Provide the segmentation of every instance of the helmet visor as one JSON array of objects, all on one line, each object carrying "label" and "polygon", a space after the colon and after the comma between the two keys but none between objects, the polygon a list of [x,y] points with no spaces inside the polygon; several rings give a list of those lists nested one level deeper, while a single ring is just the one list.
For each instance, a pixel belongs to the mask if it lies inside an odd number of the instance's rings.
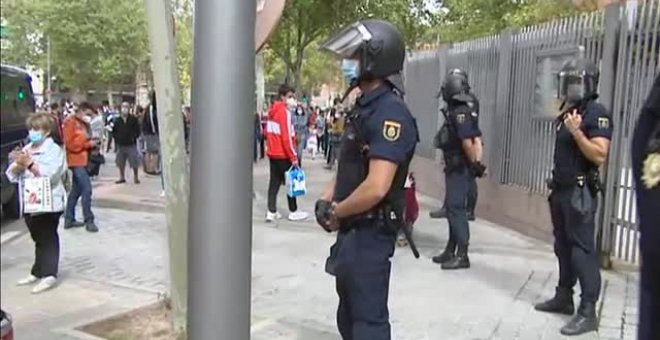
[{"label": "helmet visor", "polygon": [[358,22],[346,28],[330,38],[320,46],[320,48],[341,58],[352,58],[362,45],[366,42],[372,40],[372,35],[364,25]]},{"label": "helmet visor", "polygon": [[570,72],[559,72],[558,77],[557,98],[566,101],[573,101],[579,98],[583,98],[585,95],[585,83],[584,76],[576,73]]}]

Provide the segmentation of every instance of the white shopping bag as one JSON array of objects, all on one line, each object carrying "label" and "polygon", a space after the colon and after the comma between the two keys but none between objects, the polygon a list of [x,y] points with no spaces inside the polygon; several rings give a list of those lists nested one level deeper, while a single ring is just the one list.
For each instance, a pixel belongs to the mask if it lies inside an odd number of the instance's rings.
[{"label": "white shopping bag", "polygon": [[23,212],[28,214],[33,213],[38,213],[53,212],[53,197],[50,179],[47,177],[36,177],[32,178],[25,178],[23,181],[22,190]]}]

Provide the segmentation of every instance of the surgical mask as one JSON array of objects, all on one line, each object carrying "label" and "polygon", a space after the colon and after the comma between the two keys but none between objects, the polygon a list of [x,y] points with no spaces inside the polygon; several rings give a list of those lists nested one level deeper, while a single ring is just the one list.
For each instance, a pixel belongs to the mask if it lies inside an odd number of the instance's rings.
[{"label": "surgical mask", "polygon": [[352,59],[343,59],[341,67],[342,71],[344,77],[347,82],[352,83],[358,79],[360,71],[359,66],[359,61]]},{"label": "surgical mask", "polygon": [[335,118],[339,118],[342,116],[339,114],[335,114],[334,116]]},{"label": "surgical mask", "polygon": [[302,109],[298,109],[297,112],[298,114],[302,114],[303,113]]},{"label": "surgical mask", "polygon": [[287,106],[291,109],[295,108],[297,106],[297,102],[295,98],[287,98],[286,101]]},{"label": "surgical mask", "polygon": [[45,136],[43,132],[42,131],[34,130],[30,130],[28,134],[28,138],[32,144],[40,144],[45,138]]},{"label": "surgical mask", "polygon": [[84,116],[83,119],[84,122],[89,123],[91,122],[91,117],[89,116]]}]

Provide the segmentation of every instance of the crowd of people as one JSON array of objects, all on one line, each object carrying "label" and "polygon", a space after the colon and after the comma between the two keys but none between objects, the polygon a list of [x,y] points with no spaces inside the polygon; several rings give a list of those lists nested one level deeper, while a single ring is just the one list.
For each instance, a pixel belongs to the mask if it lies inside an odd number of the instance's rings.
[{"label": "crowd of people", "polygon": [[[326,160],[325,168],[329,170],[333,169],[337,158],[341,136],[343,132],[347,112],[337,97],[332,107],[325,108],[296,101],[295,106],[287,109],[291,111],[291,122],[295,149],[300,165],[303,155],[309,155],[313,160],[320,156]],[[255,113],[254,122],[254,131],[255,141],[253,157],[255,162],[266,157],[266,135],[269,118],[269,111],[262,114]]]},{"label": "crowd of people", "polygon": [[[89,102],[74,103],[68,100],[57,103],[45,104],[29,117],[26,123],[29,133],[24,147],[13,150],[9,156],[11,163],[6,172],[9,180],[19,184],[19,193],[23,195],[26,179],[48,177],[52,195],[52,206],[43,211],[22,211],[31,236],[35,244],[35,259],[30,275],[18,281],[19,285],[34,285],[32,293],[40,293],[53,287],[57,281],[60,252],[58,229],[60,217],[64,216],[64,229],[83,227],[92,234],[99,231],[92,208],[93,179],[97,177],[105,161],[105,156],[113,151],[118,172],[117,186],[126,183],[126,163],[131,167],[134,184],[140,184],[140,166],[146,174],[160,176],[163,190],[157,109],[155,95],[152,91],[148,107],[144,108],[125,101],[113,108],[106,100],[97,106]],[[182,110],[185,128],[188,132],[191,119],[191,108],[187,107]],[[83,220],[76,219],[76,207],[81,201]],[[187,149],[189,134],[185,133]]]}]

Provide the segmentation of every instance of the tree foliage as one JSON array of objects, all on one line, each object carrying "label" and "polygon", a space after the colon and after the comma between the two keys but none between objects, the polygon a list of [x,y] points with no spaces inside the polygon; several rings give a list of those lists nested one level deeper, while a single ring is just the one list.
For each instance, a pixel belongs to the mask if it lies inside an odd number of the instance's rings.
[{"label": "tree foliage", "polygon": [[581,5],[577,6],[570,0],[445,0],[440,3],[442,9],[436,19],[438,24],[426,32],[423,37],[426,41],[449,42],[462,41],[486,35],[497,33],[509,27],[521,27],[541,23],[561,17],[574,15],[582,11],[592,10],[596,8],[596,0],[584,0]]},{"label": "tree foliage", "polygon": [[193,43],[193,22],[192,18],[193,12],[193,0],[173,0],[173,9],[176,33],[177,57],[177,61],[179,73],[179,79],[183,90],[188,90],[192,87]]},{"label": "tree foliage", "polygon": [[53,73],[64,86],[79,90],[87,89],[95,85],[133,84],[136,70],[147,62],[148,52],[145,9],[142,1],[125,0],[14,0],[2,2],[2,16],[12,31],[11,44],[7,51],[3,51],[3,61],[21,65],[30,65],[44,69],[46,65],[47,41],[51,42],[51,56]]},{"label": "tree foliage", "polygon": [[[299,88],[309,86],[319,85],[319,81],[328,79],[327,70],[337,69],[336,62],[328,57],[318,55],[316,51],[308,53],[310,47],[314,42],[317,46],[320,41],[339,29],[360,19],[373,18],[387,19],[395,23],[401,30],[408,44],[415,44],[418,39],[432,23],[433,16],[425,9],[425,0],[382,0],[378,1],[360,0],[289,0],[286,5],[283,16],[273,37],[269,43],[269,48],[284,65],[285,74],[283,80]],[[267,67],[272,68],[274,59],[267,57]],[[281,66],[275,66],[278,70]]]}]

